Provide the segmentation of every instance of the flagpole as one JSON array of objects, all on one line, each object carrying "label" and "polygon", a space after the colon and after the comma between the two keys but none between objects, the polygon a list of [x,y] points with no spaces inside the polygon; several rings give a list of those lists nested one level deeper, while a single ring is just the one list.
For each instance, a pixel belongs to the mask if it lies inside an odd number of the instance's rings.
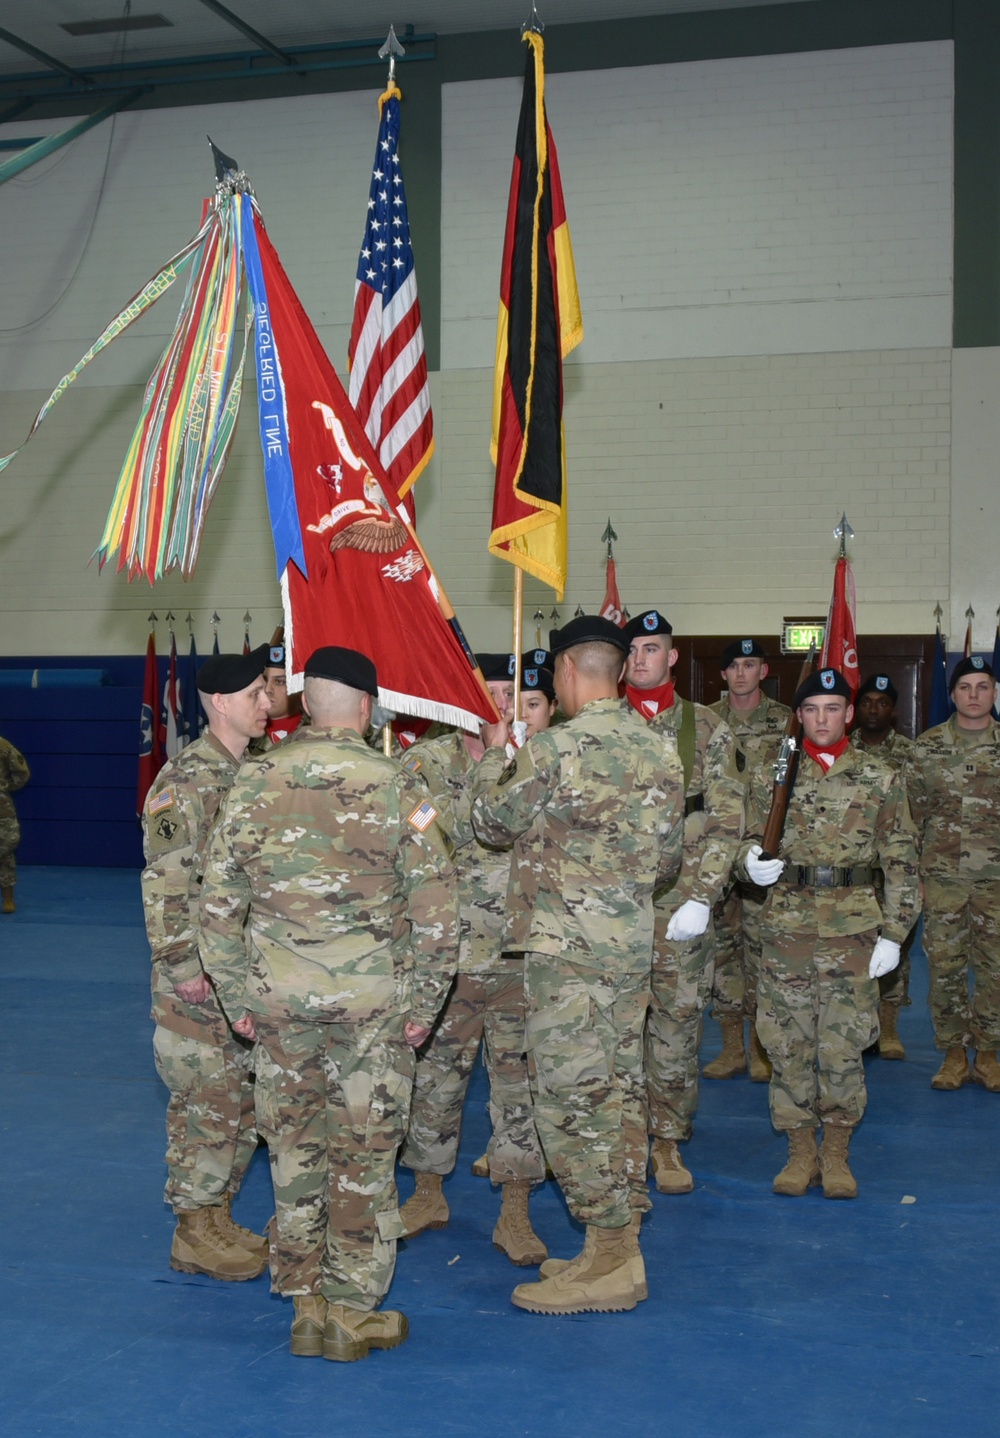
[{"label": "flagpole", "polygon": [[514,681],[513,712],[515,721],[520,718],[521,660],[523,637],[523,604],[524,570],[518,565],[514,565],[513,620],[512,645],[514,660]]}]

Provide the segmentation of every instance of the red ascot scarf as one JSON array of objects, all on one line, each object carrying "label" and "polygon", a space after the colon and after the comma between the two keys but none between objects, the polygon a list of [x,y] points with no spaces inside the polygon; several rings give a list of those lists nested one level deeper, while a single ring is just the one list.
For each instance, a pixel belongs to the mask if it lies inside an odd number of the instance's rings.
[{"label": "red ascot scarf", "polygon": [[806,738],[803,741],[803,751],[827,773],[832,766],[847,750],[849,746],[849,738],[846,734],[837,744],[827,746],[821,749]]},{"label": "red ascot scarf", "polygon": [[268,721],[266,733],[273,743],[277,744],[297,729],[302,721],[302,715],[298,714]]},{"label": "red ascot scarf", "polygon": [[670,681],[653,689],[638,689],[630,685],[626,685],[626,696],[631,707],[645,719],[650,720],[660,712],[671,707],[674,702],[674,683]]}]

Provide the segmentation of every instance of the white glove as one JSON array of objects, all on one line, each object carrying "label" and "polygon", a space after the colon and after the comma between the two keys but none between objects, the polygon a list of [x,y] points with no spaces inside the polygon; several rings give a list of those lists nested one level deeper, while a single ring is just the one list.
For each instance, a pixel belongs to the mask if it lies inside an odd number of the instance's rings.
[{"label": "white glove", "polygon": [[505,748],[507,759],[515,758],[517,751],[526,743],[527,733],[527,722],[522,720],[514,720],[510,725],[510,739]]},{"label": "white glove", "polygon": [[706,932],[711,914],[710,906],[699,901],[687,900],[676,910],[669,920],[666,932],[667,939],[673,941],[687,941],[701,936]]},{"label": "white glove", "polygon": [[901,948],[900,944],[884,938],[878,938],[870,960],[868,973],[870,978],[876,979],[896,969],[899,964]]},{"label": "white glove", "polygon": [[781,874],[784,867],[784,861],[777,859],[765,860],[761,858],[763,848],[758,844],[753,844],[749,850],[745,864],[747,872],[752,882],[761,887],[768,887],[776,883]]}]

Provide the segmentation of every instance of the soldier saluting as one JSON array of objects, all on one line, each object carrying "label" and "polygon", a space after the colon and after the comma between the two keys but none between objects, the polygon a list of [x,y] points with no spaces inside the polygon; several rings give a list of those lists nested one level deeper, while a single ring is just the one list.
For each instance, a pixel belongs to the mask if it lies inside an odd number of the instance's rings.
[{"label": "soldier saluting", "polygon": [[[807,678],[792,700],[803,730],[803,747],[777,858],[764,858],[760,843],[772,796],[766,772],[757,772],[748,795],[747,835],[736,862],[741,876],[770,889],[762,918],[762,953],[757,1012],[758,1030],[774,1069],[768,1091],[774,1128],[788,1134],[789,1160],[774,1181],[774,1192],[799,1197],[820,1178],[827,1198],[855,1198],[858,1188],[847,1162],[851,1133],[863,1116],[866,1100],[862,1054],[877,1032],[878,977],[898,965],[900,948],[915,919],[919,902],[914,831],[901,779],[881,758],[850,746],[846,731],[853,714],[850,685],[838,671],[826,668]],[[876,865],[884,873],[884,908],[881,912],[873,883]],[[817,1147],[817,1133],[822,1125],[822,1148]]]}]

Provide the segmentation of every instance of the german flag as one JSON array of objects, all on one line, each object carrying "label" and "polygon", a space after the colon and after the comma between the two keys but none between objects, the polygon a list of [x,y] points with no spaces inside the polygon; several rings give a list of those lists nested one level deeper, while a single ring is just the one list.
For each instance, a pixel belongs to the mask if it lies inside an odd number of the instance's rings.
[{"label": "german flag", "polygon": [[562,406],[562,361],[583,339],[582,316],[556,152],[544,105],[544,46],[541,34],[528,30],[523,37],[529,47],[511,183],[503,254],[497,334],[491,455],[497,468],[489,551],[544,581],[563,597],[567,571],[567,502]]}]

